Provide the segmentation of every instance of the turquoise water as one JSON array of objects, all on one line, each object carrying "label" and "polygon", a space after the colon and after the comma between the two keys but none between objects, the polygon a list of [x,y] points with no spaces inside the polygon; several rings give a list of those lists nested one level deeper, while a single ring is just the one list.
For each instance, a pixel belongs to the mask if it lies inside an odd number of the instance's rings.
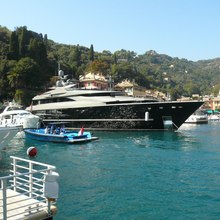
[{"label": "turquoise water", "polygon": [[98,141],[77,145],[51,144],[25,140],[23,136],[18,137],[11,141],[10,146],[2,152],[0,163],[0,176],[7,174],[10,165],[9,154],[27,158],[26,151],[28,147],[35,146],[38,150],[38,155],[34,160],[55,165],[60,175],[59,181],[60,189],[58,204],[58,212],[54,219],[58,220],[117,219],[123,220],[144,219],[220,219],[220,123],[216,124],[185,126],[176,132],[95,132],[95,135],[101,137]]}]

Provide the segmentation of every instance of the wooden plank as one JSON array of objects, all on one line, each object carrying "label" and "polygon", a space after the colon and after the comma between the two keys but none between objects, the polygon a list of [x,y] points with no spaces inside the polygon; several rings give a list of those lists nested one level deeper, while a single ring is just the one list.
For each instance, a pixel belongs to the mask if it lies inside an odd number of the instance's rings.
[{"label": "wooden plank", "polygon": [[[47,217],[48,217],[47,206],[47,204],[39,201],[35,199],[30,198],[27,196],[20,194],[19,193],[9,189],[7,189],[7,213],[8,219],[12,220],[17,219],[32,220],[36,220],[43,219]],[[57,211],[57,210],[56,206],[51,206],[51,215],[55,215]],[[4,201],[0,200],[0,213],[4,212],[2,208],[3,202]],[[0,191],[0,198],[2,198],[2,191]],[[3,214],[1,214],[0,219],[0,220],[3,219]],[[9,216],[15,216],[13,217],[9,218],[11,217]]]}]

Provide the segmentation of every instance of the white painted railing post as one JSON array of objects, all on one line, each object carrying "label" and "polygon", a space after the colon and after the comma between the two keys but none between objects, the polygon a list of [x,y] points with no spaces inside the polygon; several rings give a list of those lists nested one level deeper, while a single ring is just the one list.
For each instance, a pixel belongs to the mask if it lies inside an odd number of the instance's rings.
[{"label": "white painted railing post", "polygon": [[17,171],[17,162],[16,158],[12,158],[13,160],[13,174],[11,175],[14,175],[13,180],[13,184],[14,188],[13,186],[14,191],[16,191],[16,184],[17,186],[16,182],[17,180],[15,175]]},{"label": "white painted railing post", "polygon": [[33,184],[32,180],[33,182],[33,176],[32,172],[33,168],[33,164],[30,160],[29,165],[29,197],[32,197]]},{"label": "white painted railing post", "polygon": [[48,213],[49,217],[51,214],[51,203],[47,198],[47,205],[48,211],[47,209]]},{"label": "white painted railing post", "polygon": [[3,220],[7,220],[7,196],[6,192],[7,186],[7,179],[3,179],[2,182],[2,191],[3,205]]}]

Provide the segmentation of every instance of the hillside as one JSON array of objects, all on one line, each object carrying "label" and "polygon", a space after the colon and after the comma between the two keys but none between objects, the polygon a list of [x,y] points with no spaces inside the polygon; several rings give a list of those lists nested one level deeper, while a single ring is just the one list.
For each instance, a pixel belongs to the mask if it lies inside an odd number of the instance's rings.
[{"label": "hillside", "polygon": [[109,51],[96,52],[92,44],[90,48],[78,45],[67,45],[54,42],[52,39],[48,39],[46,33],[44,36],[40,33],[36,33],[24,27],[19,27],[13,31],[9,30],[5,27],[0,27],[0,101],[11,98],[14,98],[23,104],[28,105],[32,97],[36,94],[46,89],[50,84],[56,80],[55,76],[58,68],[58,62],[61,67],[70,77],[78,79],[78,77],[88,71],[101,72],[106,76],[111,76],[115,83],[119,82],[124,79],[134,80],[136,83],[149,89],[156,89],[171,94],[173,100],[181,96],[190,96],[195,93],[201,95],[219,92],[220,84],[220,58],[199,61],[195,62],[185,59],[181,59],[163,54],[159,54],[152,50],[147,52],[142,55],[137,55],[135,52],[122,49],[113,53]]}]

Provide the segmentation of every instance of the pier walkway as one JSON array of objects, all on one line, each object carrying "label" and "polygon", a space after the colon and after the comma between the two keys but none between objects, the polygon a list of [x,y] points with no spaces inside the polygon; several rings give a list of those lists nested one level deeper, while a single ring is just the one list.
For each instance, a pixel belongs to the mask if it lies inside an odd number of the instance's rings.
[{"label": "pier walkway", "polygon": [[[0,220],[16,220],[20,219],[25,220],[38,220],[53,219],[53,214],[54,216],[57,210],[55,205],[56,201],[56,198],[48,198],[48,192],[45,192],[47,187],[46,179],[45,177],[49,175],[51,180],[51,174],[55,173],[56,167],[49,165],[30,160],[28,160],[16,157],[12,157],[12,169],[9,176],[0,177]],[[48,187],[53,188],[51,184],[55,184],[52,181]],[[57,192],[51,193],[56,196]]]}]

